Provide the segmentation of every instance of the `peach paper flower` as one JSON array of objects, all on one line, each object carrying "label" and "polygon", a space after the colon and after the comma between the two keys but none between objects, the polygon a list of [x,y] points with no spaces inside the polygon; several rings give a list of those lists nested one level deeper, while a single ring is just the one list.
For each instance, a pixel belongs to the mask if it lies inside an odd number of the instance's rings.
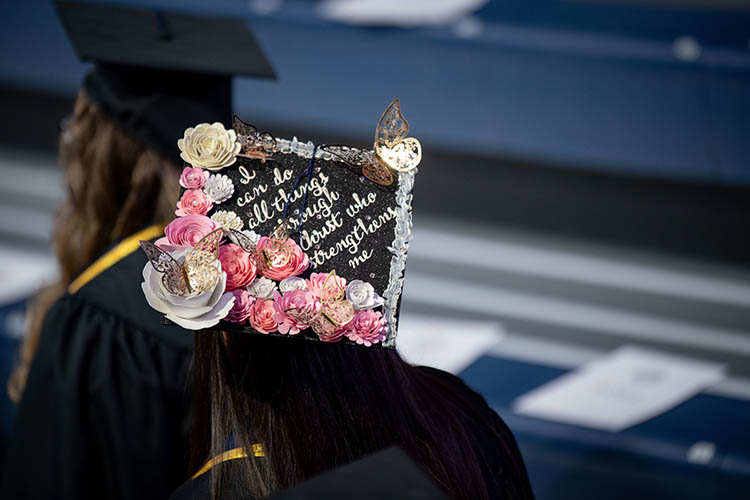
[{"label": "peach paper flower", "polygon": [[258,332],[266,334],[277,331],[278,325],[274,319],[275,310],[273,300],[257,299],[251,308],[249,319],[251,326]]},{"label": "peach paper flower", "polygon": [[385,334],[387,330],[386,320],[379,311],[368,310],[361,310],[356,312],[354,318],[344,327],[346,330],[345,334],[349,340],[353,341],[361,345],[370,346],[385,340]]},{"label": "peach paper flower", "polygon": [[209,178],[210,172],[198,167],[185,167],[181,175],[179,182],[182,187],[186,189],[201,189]]},{"label": "peach paper flower", "polygon": [[194,246],[204,237],[218,227],[214,221],[204,215],[190,214],[183,217],[176,218],[165,227],[165,237],[159,239],[155,243],[163,249],[170,251],[174,251]]},{"label": "peach paper flower", "polygon": [[[320,298],[323,287],[330,273],[311,273],[310,277],[306,281],[308,289],[318,298]],[[345,290],[347,285],[346,279],[340,276],[336,276],[331,280],[335,279],[342,291]]]},{"label": "peach paper flower", "polygon": [[213,206],[212,202],[206,197],[202,190],[198,189],[188,189],[183,194],[177,205],[178,210],[174,211],[177,216],[183,216],[191,214],[206,215],[210,211]]},{"label": "peach paper flower", "polygon": [[256,299],[245,290],[241,289],[238,289],[231,292],[235,298],[233,307],[226,316],[225,320],[240,324],[246,323],[250,316]]},{"label": "peach paper flower", "polygon": [[[290,254],[288,259],[283,264],[269,263],[262,256],[258,259],[260,268],[260,273],[264,276],[273,280],[280,281],[291,276],[299,275],[309,267],[309,261],[308,257],[295,241],[288,239],[286,245],[290,246]],[[262,254],[263,250],[271,244],[271,240],[267,237],[262,237],[258,240],[257,247],[259,254]]]},{"label": "peach paper flower", "polygon": [[252,283],[256,276],[256,267],[253,259],[238,245],[231,243],[220,246],[219,257],[222,269],[227,273],[227,279],[226,290],[230,291],[248,286]]},{"label": "peach paper flower", "polygon": [[320,308],[320,304],[312,293],[306,290],[292,290],[282,295],[278,291],[274,292],[274,307],[276,312],[273,319],[279,324],[279,332],[283,334],[295,335],[308,327],[309,326],[301,322],[288,315],[285,311],[292,309],[296,309],[301,312],[310,313],[314,313],[318,312]]}]

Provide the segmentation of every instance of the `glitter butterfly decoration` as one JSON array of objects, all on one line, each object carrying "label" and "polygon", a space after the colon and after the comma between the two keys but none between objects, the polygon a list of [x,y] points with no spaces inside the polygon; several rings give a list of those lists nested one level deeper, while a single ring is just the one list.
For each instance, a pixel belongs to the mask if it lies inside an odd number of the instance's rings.
[{"label": "glitter butterfly decoration", "polygon": [[333,337],[339,328],[349,323],[354,317],[354,309],[352,303],[345,299],[345,290],[339,283],[334,270],[329,273],[324,282],[320,295],[321,306],[319,311],[313,312],[296,308],[285,310],[286,314],[310,327],[323,340]]},{"label": "glitter butterfly decoration", "polygon": [[241,151],[237,156],[250,159],[259,159],[263,163],[273,154],[276,149],[277,143],[273,135],[266,131],[259,131],[256,127],[241,120],[235,115],[233,115],[232,122],[232,127],[235,131],[237,135],[237,140],[241,146]]},{"label": "glitter butterfly decoration", "polygon": [[408,137],[409,125],[400,110],[400,102],[397,97],[386,109],[379,121],[376,131],[373,150],[364,150],[344,145],[322,145],[321,149],[339,158],[356,171],[360,171],[370,180],[382,186],[392,186],[399,172],[408,172],[416,168],[421,160],[421,145],[418,140],[412,137]]},{"label": "glitter butterfly decoration", "polygon": [[193,293],[200,293],[213,289],[218,281],[220,274],[219,269],[214,265],[219,255],[219,243],[222,237],[222,229],[217,229],[202,238],[189,252],[182,265],[169,254],[150,241],[139,241],[139,244],[146,254],[156,271],[162,273],[162,283],[169,292],[179,296],[183,296]]},{"label": "glitter butterfly decoration", "polygon": [[283,266],[290,261],[292,250],[292,240],[289,239],[289,221],[284,219],[274,230],[260,245],[257,245],[257,253],[259,266],[271,268]]},{"label": "glitter butterfly decoration", "polygon": [[240,231],[232,229],[225,230],[225,234],[231,242],[239,246],[247,253],[254,257],[257,253],[257,243],[252,239],[245,234]]}]

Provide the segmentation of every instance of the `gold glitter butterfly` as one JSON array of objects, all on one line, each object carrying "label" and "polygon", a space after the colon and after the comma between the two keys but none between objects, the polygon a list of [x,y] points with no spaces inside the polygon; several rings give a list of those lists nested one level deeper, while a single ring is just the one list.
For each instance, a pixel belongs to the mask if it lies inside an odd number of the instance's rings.
[{"label": "gold glitter butterfly", "polygon": [[169,254],[150,241],[139,241],[140,246],[146,254],[156,271],[162,273],[162,283],[170,293],[181,296],[193,293],[200,293],[213,289],[218,281],[220,274],[219,269],[215,266],[219,253],[219,243],[222,237],[222,230],[218,229],[205,236],[189,251],[182,264]]},{"label": "gold glitter butterfly", "polygon": [[225,234],[228,238],[233,243],[241,247],[245,252],[249,254],[254,258],[257,253],[257,243],[252,239],[245,234],[239,231],[233,229],[225,230]]},{"label": "gold glitter butterfly", "polygon": [[283,266],[287,264],[291,257],[293,240],[289,240],[289,221],[284,219],[263,242],[262,245],[257,246],[257,257],[259,267],[273,268]]},{"label": "gold glitter butterfly", "polygon": [[373,150],[365,150],[343,145],[325,145],[319,148],[339,158],[352,168],[363,173],[366,177],[374,182],[383,186],[389,186],[393,184],[399,172],[408,172],[416,168],[421,160],[421,145],[417,139],[407,136],[409,132],[409,125],[400,110],[400,102],[397,97],[386,109],[379,121],[376,131]]},{"label": "gold glitter butterfly", "polygon": [[252,159],[260,159],[263,163],[276,149],[277,143],[273,135],[265,131],[260,131],[254,126],[241,120],[235,115],[233,115],[232,122],[232,127],[235,131],[237,135],[237,140],[241,146],[241,152],[236,156]]},{"label": "gold glitter butterfly", "polygon": [[296,308],[284,311],[291,317],[307,325],[323,340],[333,337],[339,328],[349,323],[354,318],[354,309],[352,303],[345,299],[345,290],[339,283],[334,270],[329,273],[324,282],[320,295],[321,304],[320,311],[312,312]]}]

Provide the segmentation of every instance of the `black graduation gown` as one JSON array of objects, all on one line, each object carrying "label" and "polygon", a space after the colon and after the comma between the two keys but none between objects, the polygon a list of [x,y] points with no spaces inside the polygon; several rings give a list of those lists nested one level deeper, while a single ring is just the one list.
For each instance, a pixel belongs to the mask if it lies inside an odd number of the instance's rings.
[{"label": "black graduation gown", "polygon": [[[488,482],[495,478],[501,483],[502,495],[496,498],[504,500],[533,500],[533,494],[523,459],[512,432],[498,414],[489,407],[483,397],[471,389],[459,378],[446,372],[431,367],[418,367],[415,369],[429,372],[431,380],[437,385],[444,387],[447,393],[457,394],[464,407],[462,418],[464,424],[470,431],[470,445],[480,453],[482,472]],[[239,461],[243,458],[236,458],[222,461],[217,459],[215,465],[185,483],[170,496],[168,500],[210,500],[212,474],[223,474],[226,488],[222,491],[222,500],[253,499],[243,488]],[[409,498],[415,498],[420,496],[411,491]],[[398,493],[387,496],[396,498]],[[378,481],[377,476],[373,476],[373,481]]]},{"label": "black graduation gown", "polygon": [[0,498],[61,499],[105,498],[135,500],[164,499],[187,478],[189,400],[188,373],[193,347],[193,333],[178,327],[160,325],[160,314],[148,306],[140,286],[146,256],[136,245],[129,254],[106,269],[73,294],[67,294],[54,304],[45,319],[37,353],[33,361],[10,443],[0,486]]}]

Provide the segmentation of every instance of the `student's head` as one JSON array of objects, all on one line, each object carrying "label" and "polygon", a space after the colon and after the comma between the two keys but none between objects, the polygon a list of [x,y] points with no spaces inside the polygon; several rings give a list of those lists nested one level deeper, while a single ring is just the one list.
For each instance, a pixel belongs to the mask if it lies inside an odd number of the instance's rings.
[{"label": "student's head", "polygon": [[[491,426],[479,415],[466,413],[471,406],[462,403],[465,394],[434,370],[413,368],[402,360],[394,350],[240,333],[200,332],[196,334],[194,412],[192,447],[192,467],[194,472],[210,457],[236,447],[251,449],[254,443],[262,443],[266,457],[244,461],[244,479],[255,495],[287,487],[303,479],[393,444],[400,446],[419,463],[455,498],[495,498],[500,487],[497,477],[484,477],[480,463],[483,459],[470,433],[472,425],[492,436]],[[213,475],[214,488],[222,488],[221,475]]]}]

